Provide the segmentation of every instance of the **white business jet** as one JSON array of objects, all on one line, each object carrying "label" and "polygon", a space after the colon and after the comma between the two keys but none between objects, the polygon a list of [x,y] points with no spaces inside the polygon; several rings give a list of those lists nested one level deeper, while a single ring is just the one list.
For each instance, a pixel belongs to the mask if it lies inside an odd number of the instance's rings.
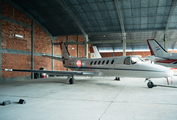
[{"label": "white business jet", "polygon": [[[140,57],[136,56],[124,56],[118,57],[98,58],[93,59],[81,58],[71,58],[63,42],[61,42],[60,46],[62,53],[62,58],[44,55],[44,56],[58,60],[62,60],[63,62],[63,66],[72,70],[73,71],[49,71],[45,70],[45,73],[60,75],[64,75],[68,76],[68,80],[70,84],[74,84],[74,75],[91,76],[111,76],[118,77],[116,76],[123,77],[130,77],[145,78],[149,81],[147,85],[150,88],[154,87],[154,85],[150,78],[156,78],[169,77],[173,75],[173,71],[170,70],[170,69],[160,65],[152,64],[143,61]],[[10,69],[3,69],[6,71],[12,71],[27,72],[44,73],[44,71],[42,70],[28,70]]]},{"label": "white business jet", "polygon": [[168,67],[175,68],[177,68],[177,53],[169,53],[154,39],[148,39],[147,41],[151,54],[151,56],[146,56],[145,59],[149,59],[155,63],[158,64]]}]

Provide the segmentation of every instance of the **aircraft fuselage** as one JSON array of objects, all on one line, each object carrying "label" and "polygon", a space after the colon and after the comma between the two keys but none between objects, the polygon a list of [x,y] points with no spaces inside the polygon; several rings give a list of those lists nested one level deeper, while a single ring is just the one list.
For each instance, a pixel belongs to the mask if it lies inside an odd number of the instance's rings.
[{"label": "aircraft fuselage", "polygon": [[[78,59],[66,60],[64,65],[65,67],[75,71],[90,71],[99,73],[98,76],[109,76],[130,77],[149,78],[170,77],[173,73],[173,71],[172,71],[168,68],[158,65],[145,62],[138,57],[132,56],[122,56],[120,57],[111,57],[107,58],[89,59]],[[77,63],[78,60],[80,60],[82,64],[81,66],[78,66]],[[86,74],[86,76],[90,76],[88,75]]]}]

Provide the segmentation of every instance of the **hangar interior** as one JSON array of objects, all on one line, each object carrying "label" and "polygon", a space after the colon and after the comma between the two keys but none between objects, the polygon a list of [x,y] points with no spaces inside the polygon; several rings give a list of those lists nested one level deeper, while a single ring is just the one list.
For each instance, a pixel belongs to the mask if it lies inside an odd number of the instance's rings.
[{"label": "hangar interior", "polygon": [[[106,0],[54,0],[50,1],[46,0],[39,0],[37,1],[33,0],[29,1],[13,0],[1,0],[1,51],[0,57],[1,63],[1,82],[18,79],[30,78],[30,73],[6,73],[2,70],[6,68],[21,69],[38,69],[43,66],[47,70],[67,70],[62,66],[62,62],[42,57],[42,54],[60,56],[61,52],[58,43],[62,41],[66,42],[70,54],[74,57],[90,57],[88,46],[96,46],[103,57],[121,56],[130,55],[140,55],[144,57],[150,54],[146,40],[154,38],[164,46],[167,51],[172,52],[176,52],[176,40],[177,36],[176,33],[177,24],[176,19],[177,9],[175,0],[147,0]],[[22,37],[16,37],[16,35],[20,35]]]},{"label": "hangar interior", "polygon": [[[32,80],[35,76],[30,73],[16,72],[6,72],[2,70],[6,68],[15,69],[38,69],[43,66],[46,70],[68,70],[62,66],[62,61],[53,60],[48,58],[42,57],[42,54],[61,57],[61,51],[58,43],[63,42],[66,44],[69,52],[72,57],[86,57],[90,58],[90,52],[89,47],[93,46],[97,47],[102,57],[107,57],[133,55],[140,55],[144,57],[151,55],[147,43],[147,39],[151,39],[155,38],[168,52],[177,52],[177,0],[49,0],[0,0],[0,28],[1,32],[0,37],[0,70],[0,78],[1,88],[1,92],[7,88],[2,85],[17,86],[19,85],[15,81],[23,81],[22,85],[27,85],[30,79],[35,83],[36,81]],[[126,91],[127,89],[130,93],[133,88],[129,83],[122,83],[120,88],[115,86],[112,82],[108,84],[108,92],[118,89],[119,93],[114,92],[106,99],[102,93],[99,97],[92,96],[88,99],[82,94],[85,98],[80,100],[82,107],[79,109],[84,109],[85,102],[89,102],[93,108],[95,106],[106,108],[105,111],[99,112],[96,110],[87,114],[95,114],[91,117],[88,117],[88,120],[97,118],[102,119],[115,118],[109,114],[111,111],[108,110],[109,106],[119,104],[116,102],[121,102],[121,106],[126,106],[125,109],[119,109],[120,115],[122,119],[127,117],[123,115],[122,111],[130,109],[126,103],[126,97],[121,94],[124,100],[120,100],[117,98],[125,86],[128,85],[128,88],[123,92],[126,94],[132,96]],[[148,101],[142,102],[142,104],[137,103],[139,97],[143,97],[143,94],[138,92],[138,97],[133,98],[133,101],[127,103],[134,106],[139,105],[139,112],[141,111],[140,107],[145,107],[146,110],[152,110],[144,104],[148,103],[152,107],[153,100],[155,105],[158,109],[158,104],[168,104],[168,100],[173,103],[164,110],[171,111],[169,110],[176,111],[176,103],[175,104],[176,97],[170,100],[166,98],[165,102],[160,100],[158,101],[149,99],[148,97],[153,97],[149,92],[147,97]],[[90,92],[85,92],[86,94],[90,94],[96,90],[97,85],[101,85],[99,91],[103,90],[106,85],[104,80],[102,84],[99,80],[90,84],[86,79],[87,86],[81,79],[76,86],[83,85],[80,89],[74,89],[74,85],[70,90],[64,92],[70,92],[75,91],[74,95],[79,96],[78,90],[84,90],[84,85],[89,90],[88,84],[94,89]],[[76,97],[72,96],[72,94],[67,94],[72,97],[70,98],[60,93],[57,93],[63,97],[52,96],[54,102],[58,99],[63,99],[62,104],[68,104],[72,106],[72,111],[79,104]],[[15,99],[16,93],[6,92],[0,95],[8,99],[7,93],[11,99]],[[170,98],[176,94],[170,89],[166,90],[172,93],[169,95],[165,92],[162,97],[168,96]],[[54,83],[58,84],[57,80],[53,80],[51,84],[45,80],[40,80],[44,83],[48,83],[51,88]],[[158,113],[153,109],[154,114],[149,118],[157,117],[159,113],[163,114],[163,110]],[[135,118],[142,119],[143,116],[137,117],[139,114],[133,114],[127,118]],[[65,86],[68,90],[70,86],[63,85],[63,80],[60,85],[60,90],[66,89],[62,86]],[[169,113],[162,117],[175,119],[177,116],[170,116]],[[38,91],[41,84],[36,85],[31,83],[30,84],[35,86],[34,90]],[[85,110],[83,116],[75,119],[84,118],[88,111]],[[53,92],[46,91],[42,93],[42,95],[49,94]],[[46,115],[48,119],[56,119],[56,117],[52,117]],[[72,115],[67,118],[66,116],[62,119],[71,119]],[[39,100],[44,101],[45,99],[39,97]],[[157,91],[164,91],[160,87]],[[15,118],[24,118],[19,115]],[[91,108],[87,106],[87,110],[91,110]],[[67,103],[64,100],[65,96],[67,99]],[[136,80],[135,82],[139,87],[139,84]],[[26,89],[26,87],[22,87],[21,90]],[[139,91],[134,89],[133,93]],[[163,105],[161,107],[165,108],[167,106]],[[116,107],[111,109],[116,111]],[[80,114],[75,111],[75,115]],[[34,98],[39,96],[32,95]],[[38,109],[40,109],[44,106],[40,106]],[[37,109],[38,113],[42,112]],[[98,105],[96,101],[102,101],[98,103]],[[101,106],[105,102],[105,106]],[[46,109],[50,106],[46,105]],[[38,116],[40,120],[43,118]],[[97,96],[100,93],[96,92]],[[28,118],[33,120],[33,117]],[[11,87],[8,89],[13,90],[12,88]],[[115,103],[109,101],[116,101]],[[173,105],[175,108],[171,109]],[[7,117],[2,115],[5,119]],[[57,94],[56,91],[53,95]],[[49,99],[50,95],[46,98]],[[75,103],[71,104],[70,101]],[[96,85],[90,85],[95,83]],[[57,86],[53,87],[57,89]],[[59,108],[57,110],[62,111]],[[30,100],[33,101],[31,97]],[[105,101],[100,100],[105,99]],[[50,112],[46,110],[45,112]]]}]

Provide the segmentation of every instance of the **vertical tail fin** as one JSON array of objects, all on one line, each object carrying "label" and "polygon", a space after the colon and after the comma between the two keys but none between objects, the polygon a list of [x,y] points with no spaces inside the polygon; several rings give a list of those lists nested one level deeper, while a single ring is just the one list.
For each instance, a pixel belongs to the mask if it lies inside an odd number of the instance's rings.
[{"label": "vertical tail fin", "polygon": [[61,52],[62,56],[62,58],[70,59],[70,55],[67,49],[66,50],[66,45],[65,47],[64,42],[61,42],[60,45]]},{"label": "vertical tail fin", "polygon": [[148,45],[151,53],[151,55],[162,57],[164,57],[168,55],[168,53],[158,42],[154,39],[150,39],[148,40],[147,41]]},{"label": "vertical tail fin", "polygon": [[90,49],[90,54],[91,58],[102,58],[96,46],[91,46]]}]

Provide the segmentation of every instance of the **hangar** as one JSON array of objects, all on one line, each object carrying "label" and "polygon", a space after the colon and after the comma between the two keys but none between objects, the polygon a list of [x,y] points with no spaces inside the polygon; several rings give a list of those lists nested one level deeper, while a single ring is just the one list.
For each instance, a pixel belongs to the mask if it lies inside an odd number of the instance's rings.
[{"label": "hangar", "polygon": [[[0,69],[1,67],[0,76],[0,102],[7,99],[13,101],[8,107],[0,106],[0,118],[7,119],[89,119],[101,120],[112,119],[176,119],[176,105],[177,95],[174,89],[162,88],[153,89],[150,91],[141,87],[143,83],[139,83],[138,79],[132,78],[128,79],[124,78],[121,82],[109,81],[108,78],[98,78],[103,80],[83,78],[78,78],[77,84],[72,86],[65,84],[64,78],[42,79],[34,80],[34,74],[19,72],[6,72],[2,70],[6,68],[19,69],[38,69],[43,67],[47,70],[68,70],[62,66],[62,62],[43,57],[42,54],[61,57],[61,53],[59,43],[64,41],[67,46],[69,52],[72,57],[85,57],[90,58],[90,53],[89,49],[92,45],[97,47],[102,57],[107,57],[133,55],[140,55],[144,57],[151,54],[150,53],[146,40],[155,38],[168,52],[176,52],[177,24],[177,0],[64,0],[0,0],[0,26],[1,30],[0,39]],[[14,101],[22,98],[26,100],[27,104],[23,106],[16,105]],[[158,97],[155,100],[154,96]]]}]

